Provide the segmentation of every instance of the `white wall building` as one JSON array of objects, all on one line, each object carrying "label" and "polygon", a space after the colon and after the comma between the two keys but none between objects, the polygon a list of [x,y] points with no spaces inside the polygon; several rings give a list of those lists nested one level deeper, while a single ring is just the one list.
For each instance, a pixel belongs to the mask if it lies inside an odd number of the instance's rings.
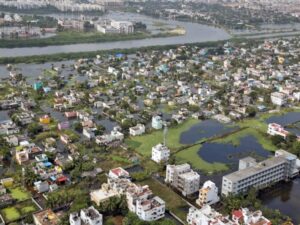
[{"label": "white wall building", "polygon": [[192,194],[198,191],[199,190],[200,180],[200,175],[196,172],[192,170],[190,165],[188,164],[184,164],[180,165],[167,165],[165,182],[170,184],[172,186],[180,191],[185,196]]},{"label": "white wall building", "polygon": [[281,106],[285,105],[287,103],[288,97],[285,93],[279,92],[273,92],[271,95],[271,101],[274,105]]},{"label": "white wall building", "polygon": [[[265,160],[259,163],[255,163],[251,162],[247,168],[239,166],[240,170],[233,173],[227,175],[223,177],[222,188],[222,194],[226,196],[230,194],[236,194],[243,193],[249,190],[249,188],[253,187],[257,189],[261,189],[278,182],[283,180],[287,180],[294,177],[299,174],[299,169],[297,166],[297,160],[298,160],[296,156],[283,150],[277,150],[274,157]],[[251,157],[247,157],[248,159]]]},{"label": "white wall building", "polygon": [[152,119],[152,128],[157,129],[157,130],[162,129],[163,125],[163,122],[161,117],[159,116],[153,116]]},{"label": "white wall building", "polygon": [[136,126],[132,127],[129,128],[129,132],[131,136],[136,136],[141,135],[145,133],[145,126],[142,124],[137,124]]},{"label": "white wall building", "polygon": [[69,221],[70,225],[102,225],[103,223],[103,217],[92,205],[91,207],[84,209],[83,208],[80,212],[80,216],[75,212],[76,213],[71,213],[69,217]]},{"label": "white wall building", "polygon": [[170,154],[170,149],[166,146],[160,143],[161,144],[155,145],[157,146],[152,147],[152,155],[151,159],[157,163],[166,162],[169,160]]},{"label": "white wall building", "polygon": [[218,188],[215,183],[214,183],[211,181],[206,181],[203,186],[199,191],[199,197],[196,201],[196,203],[200,206],[207,205],[205,204],[211,205],[216,203],[219,202],[220,199],[218,195]]}]

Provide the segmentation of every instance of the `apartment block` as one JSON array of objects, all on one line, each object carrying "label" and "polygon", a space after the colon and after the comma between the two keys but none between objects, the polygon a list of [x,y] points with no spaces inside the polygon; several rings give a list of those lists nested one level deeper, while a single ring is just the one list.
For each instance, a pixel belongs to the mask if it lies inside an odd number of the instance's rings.
[{"label": "apartment block", "polygon": [[170,184],[172,186],[178,190],[185,196],[192,194],[198,191],[199,190],[200,180],[200,175],[196,172],[192,170],[190,165],[188,164],[184,164],[180,165],[167,165],[165,182]]},{"label": "apartment block", "polygon": [[265,160],[261,162],[256,162],[250,157],[240,160],[239,170],[233,173],[227,175],[223,177],[222,186],[222,194],[226,196],[230,194],[237,194],[246,192],[252,187],[257,189],[261,189],[269,186],[280,181],[287,180],[294,177],[299,173],[299,169],[297,165],[298,160],[296,156],[283,150],[277,150],[274,157]]},{"label": "apartment block", "polygon": [[170,154],[170,149],[166,146],[162,144],[159,144],[153,147],[152,148],[152,155],[151,159],[157,163],[166,162],[169,160]]}]

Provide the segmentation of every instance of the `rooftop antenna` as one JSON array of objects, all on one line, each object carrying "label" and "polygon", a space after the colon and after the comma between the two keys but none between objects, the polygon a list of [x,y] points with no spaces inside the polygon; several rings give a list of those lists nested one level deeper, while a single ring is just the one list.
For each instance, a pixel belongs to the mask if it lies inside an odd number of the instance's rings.
[{"label": "rooftop antenna", "polygon": [[165,147],[166,145],[166,139],[168,131],[168,128],[166,123],[164,123],[164,129],[163,133],[164,137],[164,141],[163,139],[164,143],[163,143]]}]

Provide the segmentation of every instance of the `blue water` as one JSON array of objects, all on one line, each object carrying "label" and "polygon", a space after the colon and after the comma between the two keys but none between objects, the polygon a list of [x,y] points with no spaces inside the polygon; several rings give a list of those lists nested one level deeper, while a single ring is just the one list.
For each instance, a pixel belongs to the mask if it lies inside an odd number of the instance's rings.
[{"label": "blue water", "polygon": [[192,144],[204,138],[209,138],[217,135],[221,135],[227,133],[237,128],[233,127],[230,127],[226,126],[219,122],[215,120],[205,120],[193,126],[188,130],[182,133],[180,137],[180,143],[183,144]]},{"label": "blue water", "polygon": [[247,136],[240,139],[240,143],[237,147],[231,144],[215,143],[204,143],[198,152],[199,157],[210,163],[218,162],[217,163],[233,164],[237,164],[240,159],[248,156],[252,156],[266,158],[272,154],[263,148],[258,142],[255,137],[251,136]]},{"label": "blue water", "polygon": [[294,123],[298,121],[300,121],[300,112],[290,112],[283,115],[273,116],[267,119],[266,122],[269,123],[277,123],[284,126],[289,124]]}]

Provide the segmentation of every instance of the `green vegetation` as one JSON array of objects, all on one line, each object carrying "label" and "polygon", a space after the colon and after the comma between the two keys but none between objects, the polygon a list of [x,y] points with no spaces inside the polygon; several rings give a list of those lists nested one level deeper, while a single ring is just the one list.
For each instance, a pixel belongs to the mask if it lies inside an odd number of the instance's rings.
[{"label": "green vegetation", "polygon": [[202,171],[206,173],[209,173],[220,172],[228,170],[228,166],[222,163],[210,163],[203,160],[198,154],[199,148],[201,152],[201,145],[196,145],[191,147],[177,153],[176,154],[176,162],[179,163],[185,163],[187,162],[191,164],[194,168]]},{"label": "green vegetation", "polygon": [[[177,45],[166,45],[164,46],[154,46],[138,48],[124,49],[103,50],[99,51],[86,52],[66,53],[62,53],[47,55],[24,56],[18,57],[0,57],[0,64],[4,64],[29,63],[43,63],[51,61],[62,61],[75,59],[84,58],[94,57],[99,54],[113,54],[118,53],[129,54],[134,53],[138,51],[144,52],[154,50],[159,50],[176,48]],[[192,44],[187,44],[187,46],[210,47],[216,47],[222,45],[227,42],[223,41],[215,41],[211,42],[208,42]],[[241,41],[245,41],[245,39],[235,39],[234,41],[236,42]],[[251,41],[254,42],[254,40]]]},{"label": "green vegetation", "polygon": [[168,209],[178,216],[181,220],[185,221],[186,219],[186,213],[183,209],[189,207],[187,203],[177,194],[169,188],[161,184],[157,181],[151,178],[149,179],[144,181],[139,184],[144,185],[148,185],[151,190],[152,190],[154,194],[162,197],[166,203],[166,208]]},{"label": "green vegetation", "polygon": [[24,39],[10,40],[2,40],[0,43],[0,48],[5,48],[28,47],[40,47],[58,45],[74,44],[85,43],[95,43],[106,42],[119,41],[139,39],[152,38],[158,37],[171,36],[171,33],[164,33],[152,35],[150,33],[142,32],[136,32],[132,34],[123,35],[115,34],[104,34],[99,32],[65,31],[61,31],[63,32],[58,32],[56,36],[51,37],[47,38],[29,39],[23,40]]},{"label": "green vegetation", "polygon": [[7,222],[12,222],[17,220],[20,219],[21,215],[18,210],[14,207],[10,207],[6,208],[2,210],[1,209],[1,213],[4,217],[4,220]]},{"label": "green vegetation", "polygon": [[119,156],[114,155],[110,157],[112,158],[111,159],[117,162],[118,162],[131,163],[129,162],[131,161],[126,158]]},{"label": "green vegetation", "polygon": [[[159,131],[154,131],[148,134],[140,136],[132,137],[131,138],[126,140],[126,142],[129,146],[130,147],[134,149],[139,153],[145,156],[150,156],[152,147],[163,141],[163,131],[161,130],[157,130]],[[199,122],[199,120],[193,119],[189,119],[184,123],[174,127],[169,128],[166,141],[168,146],[171,150],[175,150],[184,145],[180,143],[180,134]]]},{"label": "green vegetation", "polygon": [[12,197],[18,201],[22,201],[26,200],[30,198],[30,194],[22,188],[21,187],[18,187],[10,189],[10,194],[11,192]]}]

